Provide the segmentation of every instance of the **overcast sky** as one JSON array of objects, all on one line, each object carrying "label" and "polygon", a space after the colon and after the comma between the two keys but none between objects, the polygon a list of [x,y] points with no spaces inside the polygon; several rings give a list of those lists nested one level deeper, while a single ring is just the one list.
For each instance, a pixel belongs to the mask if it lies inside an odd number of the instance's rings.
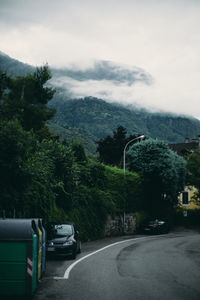
[{"label": "overcast sky", "polygon": [[[105,81],[104,87],[102,80],[100,85],[94,81],[86,89],[88,94],[91,85],[91,92],[95,97],[95,86],[99,89],[107,90],[111,98],[126,103],[135,103],[149,108],[187,114],[200,118],[200,0],[58,0],[0,0],[0,50],[14,58],[33,65],[40,65],[47,62],[51,66],[61,67],[78,66],[84,69],[92,66],[94,60],[105,60],[130,68],[134,67],[141,68],[153,77],[152,84],[144,84],[140,82],[133,85],[127,85],[122,84],[117,87]],[[84,90],[84,85],[82,81],[80,89]]]}]

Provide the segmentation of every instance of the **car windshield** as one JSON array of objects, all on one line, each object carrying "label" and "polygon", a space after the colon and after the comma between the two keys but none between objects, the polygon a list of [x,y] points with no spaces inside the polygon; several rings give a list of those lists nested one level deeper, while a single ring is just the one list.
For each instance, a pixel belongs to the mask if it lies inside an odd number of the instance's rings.
[{"label": "car windshield", "polygon": [[153,225],[158,223],[156,220],[155,221],[151,221],[150,220],[149,225]]},{"label": "car windshield", "polygon": [[47,234],[49,239],[57,237],[60,237],[69,236],[73,234],[73,229],[71,224],[49,224],[47,230]]},{"label": "car windshield", "polygon": [[61,225],[55,225],[54,230],[55,228],[56,235],[59,236],[72,235],[73,231],[72,233],[72,226],[68,224],[63,224]]}]

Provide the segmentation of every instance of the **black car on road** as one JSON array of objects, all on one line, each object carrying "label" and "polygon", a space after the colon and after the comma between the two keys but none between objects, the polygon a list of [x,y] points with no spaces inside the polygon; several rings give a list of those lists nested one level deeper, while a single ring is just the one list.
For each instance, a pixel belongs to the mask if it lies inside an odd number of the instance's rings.
[{"label": "black car on road", "polygon": [[46,248],[47,254],[56,254],[54,255],[60,254],[68,256],[71,256],[74,260],[76,257],[77,253],[81,253],[81,244],[79,232],[76,228],[74,224],[70,222],[64,222],[62,223],[49,223],[46,225],[47,235],[47,243]]},{"label": "black car on road", "polygon": [[144,225],[144,233],[151,234],[164,234],[169,232],[169,227],[168,222],[162,220],[156,219],[155,220],[149,221],[146,225],[145,227]]}]

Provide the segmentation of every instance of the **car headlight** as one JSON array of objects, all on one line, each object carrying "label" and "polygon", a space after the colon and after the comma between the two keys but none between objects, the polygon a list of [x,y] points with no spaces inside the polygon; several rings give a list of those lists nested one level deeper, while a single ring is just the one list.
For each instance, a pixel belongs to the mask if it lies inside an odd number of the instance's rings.
[{"label": "car headlight", "polygon": [[73,243],[73,241],[71,240],[67,241],[63,244],[63,246],[72,245]]}]

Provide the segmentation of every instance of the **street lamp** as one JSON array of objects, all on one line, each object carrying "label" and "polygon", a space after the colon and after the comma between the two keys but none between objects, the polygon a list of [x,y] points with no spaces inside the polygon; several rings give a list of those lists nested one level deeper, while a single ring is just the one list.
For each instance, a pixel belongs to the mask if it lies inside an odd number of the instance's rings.
[{"label": "street lamp", "polygon": [[129,141],[125,146],[123,152],[123,164],[124,176],[125,174],[125,167],[126,169],[125,162],[126,150],[129,144],[134,141],[138,139],[144,139],[145,137],[146,136],[143,135],[139,136]]},{"label": "street lamp", "polygon": [[[123,152],[123,165],[124,175],[125,177],[126,165],[126,150],[129,144],[136,140],[141,139],[141,140],[145,138],[145,136],[143,135],[141,135],[129,141],[125,146]],[[125,197],[124,200],[124,206],[123,221],[123,231],[125,234],[125,217],[126,219],[125,210]]]}]

